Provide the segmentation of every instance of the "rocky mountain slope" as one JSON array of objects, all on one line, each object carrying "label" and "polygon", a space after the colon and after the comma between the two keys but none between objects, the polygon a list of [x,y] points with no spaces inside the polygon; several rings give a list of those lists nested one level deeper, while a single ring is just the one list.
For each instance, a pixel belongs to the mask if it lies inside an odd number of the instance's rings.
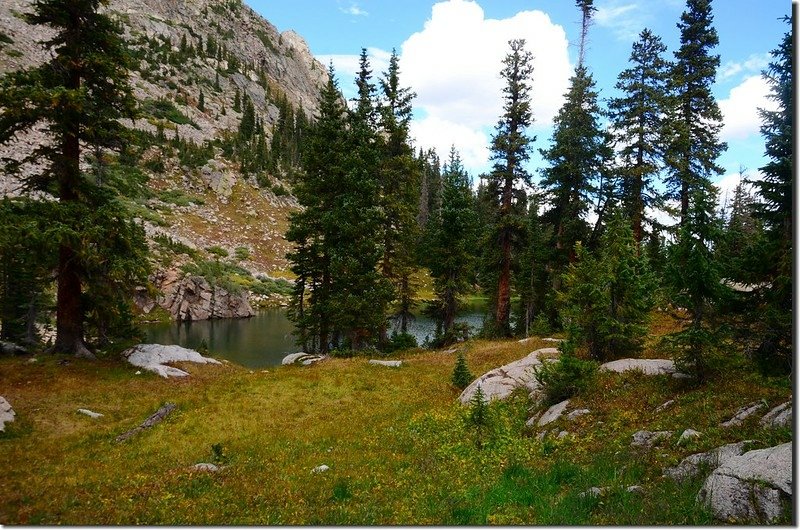
[{"label": "rocky mountain slope", "polygon": [[[93,159],[89,154],[84,161],[87,172],[104,162],[115,172],[143,184],[144,191],[130,197],[131,210],[144,223],[162,278],[164,271],[222,261],[226,267],[225,280],[256,293],[271,293],[265,282],[288,276],[285,234],[288,214],[297,207],[287,175],[297,157],[297,141],[302,124],[316,114],[318,89],[327,82],[327,69],[313,57],[304,39],[292,31],[281,32],[239,0],[112,0],[105,9],[121,21],[135,64],[130,81],[142,109],[140,118],[127,124],[140,133],[137,149],[131,149],[133,161]],[[0,4],[0,74],[41,63],[48,55],[39,43],[49,36],[47,28],[28,25],[21,14],[31,12],[32,0],[6,0]],[[13,155],[47,139],[39,133],[31,133],[1,151],[0,156]],[[0,173],[0,195],[19,194],[19,180]],[[260,151],[270,164],[245,167],[250,152]],[[255,132],[243,140],[241,131],[248,119]]]}]

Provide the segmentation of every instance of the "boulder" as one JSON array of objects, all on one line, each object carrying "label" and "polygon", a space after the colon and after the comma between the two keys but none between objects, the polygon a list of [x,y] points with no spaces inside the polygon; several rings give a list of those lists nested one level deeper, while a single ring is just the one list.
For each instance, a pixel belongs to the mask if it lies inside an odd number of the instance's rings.
[{"label": "boulder", "polygon": [[632,435],[632,441],[631,446],[636,447],[643,447],[648,448],[658,442],[666,439],[673,435],[672,431],[659,431],[653,432],[644,430],[640,430]]},{"label": "boulder", "polygon": [[550,407],[539,419],[537,425],[540,427],[547,425],[552,422],[557,420],[562,414],[568,405],[570,400],[565,400],[561,402]]},{"label": "boulder", "polygon": [[746,419],[755,414],[766,407],[766,404],[762,401],[757,401],[744,406],[738,409],[732,418],[720,424],[721,427],[732,427],[741,425]]},{"label": "boulder", "polygon": [[531,353],[525,357],[492,370],[479,377],[468,386],[464,390],[459,397],[461,403],[467,405],[480,385],[487,399],[505,399],[518,387],[525,387],[532,396],[538,393],[539,386],[532,373],[532,368],[541,364],[540,356],[558,354],[558,348],[542,348]]},{"label": "boulder", "polygon": [[296,353],[290,354],[284,357],[281,364],[283,365],[300,364],[305,366],[321,361],[327,357],[321,355],[311,354],[303,352],[298,352]]},{"label": "boulder", "polygon": [[726,522],[738,524],[771,524],[783,515],[784,506],[791,505],[792,495],[792,443],[788,442],[781,445],[765,449],[750,451],[742,455],[731,458],[715,470],[706,480],[698,495],[698,501],[710,508],[716,518]]},{"label": "boulder", "polygon": [[201,364],[222,364],[213,358],[205,357],[193,350],[174,345],[146,344],[139,344],[122,352],[122,357],[133,365],[155,373],[165,378],[171,377],[184,377],[190,375],[185,371],[166,365],[166,363],[181,362],[193,362]]},{"label": "boulder", "polygon": [[16,415],[15,412],[8,401],[4,397],[0,396],[0,432],[5,432],[5,423],[8,423],[14,421]]},{"label": "boulder", "polygon": [[399,367],[402,365],[402,361],[398,360],[376,360],[372,359],[374,360],[369,360],[369,364],[390,367]]},{"label": "boulder", "polygon": [[4,354],[17,355],[22,355],[27,353],[27,350],[23,347],[16,344],[12,342],[0,341],[0,353]]},{"label": "boulder", "polygon": [[628,371],[637,371],[641,372],[645,375],[671,375],[675,373],[676,369],[673,361],[665,359],[621,359],[605,363],[599,367],[603,370],[621,373]]},{"label": "boulder", "polygon": [[753,442],[749,440],[736,443],[733,443],[718,447],[710,451],[690,455],[685,458],[676,466],[668,468],[663,471],[663,475],[679,482],[696,476],[705,468],[709,470],[714,470],[732,458],[744,454],[746,445]]},{"label": "boulder", "polygon": [[790,401],[775,407],[762,418],[759,422],[761,426],[769,428],[774,428],[791,427],[792,421],[792,402]]},{"label": "boulder", "polygon": [[687,429],[683,431],[678,440],[678,444],[682,444],[694,439],[699,438],[703,434],[693,429]]}]

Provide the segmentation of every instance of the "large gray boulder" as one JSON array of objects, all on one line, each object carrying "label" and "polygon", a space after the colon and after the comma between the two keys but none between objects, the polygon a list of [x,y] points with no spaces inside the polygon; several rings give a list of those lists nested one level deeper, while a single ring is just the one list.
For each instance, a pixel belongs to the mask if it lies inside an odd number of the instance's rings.
[{"label": "large gray boulder", "polygon": [[605,363],[600,366],[600,369],[613,372],[620,373],[628,371],[637,371],[641,372],[645,375],[673,375],[676,371],[675,365],[672,360],[664,359],[635,359],[629,358],[627,359],[621,359]]},{"label": "large gray boulder", "polygon": [[686,457],[676,466],[665,469],[663,475],[672,479],[678,482],[693,478],[699,474],[702,470],[712,471],[729,460],[734,457],[739,456],[745,452],[745,447],[753,441],[750,440],[724,445],[706,452],[693,454]]},{"label": "large gray boulder", "polygon": [[792,443],[788,442],[781,445],[765,449],[750,451],[742,455],[731,458],[713,472],[706,480],[698,495],[698,500],[710,508],[716,518],[726,522],[740,524],[770,524],[782,516],[784,508],[791,505],[792,495]]},{"label": "large gray boulder", "polygon": [[460,403],[468,404],[480,385],[487,399],[506,399],[516,388],[524,387],[533,395],[539,392],[539,386],[532,374],[532,368],[541,364],[540,356],[558,354],[558,348],[542,348],[531,353],[525,357],[492,370],[479,377],[466,387],[459,397]]},{"label": "large gray boulder", "polygon": [[790,427],[792,422],[792,400],[775,407],[762,418],[759,422],[761,426],[769,428],[775,428]]},{"label": "large gray boulder", "polygon": [[282,360],[282,365],[286,365],[299,364],[305,366],[319,362],[325,359],[327,356],[305,353],[307,352],[298,352],[285,356]]},{"label": "large gray boulder", "polygon": [[175,367],[167,366],[167,363],[180,362],[192,362],[202,364],[222,364],[213,358],[201,356],[197,351],[174,345],[146,344],[139,344],[122,352],[122,357],[133,365],[155,373],[165,378],[174,377],[184,377],[190,374]]},{"label": "large gray boulder", "polygon": [[0,432],[5,432],[5,423],[13,422],[15,418],[15,412],[8,401],[4,397],[0,396]]}]

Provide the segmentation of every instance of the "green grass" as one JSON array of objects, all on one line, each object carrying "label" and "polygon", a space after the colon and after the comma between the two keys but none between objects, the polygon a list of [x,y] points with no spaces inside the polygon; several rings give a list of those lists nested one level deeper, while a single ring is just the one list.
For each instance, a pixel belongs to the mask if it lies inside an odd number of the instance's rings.
[{"label": "green grass", "polygon": [[[0,393],[14,405],[18,417],[0,437],[0,487],[0,523],[5,524],[321,525],[428,524],[620,525],[707,524],[710,516],[693,502],[700,482],[678,485],[661,478],[661,470],[689,454],[746,438],[758,439],[757,448],[790,440],[790,431],[763,431],[754,420],[733,431],[716,427],[742,404],[764,398],[771,407],[791,397],[791,382],[771,380],[740,371],[693,389],[667,378],[600,373],[591,387],[574,398],[574,408],[590,408],[591,414],[553,424],[576,435],[539,441],[525,426],[531,404],[522,391],[489,408],[489,428],[480,450],[467,420],[468,410],[455,403],[459,392],[450,382],[455,354],[414,350],[395,354],[406,361],[399,370],[373,366],[364,358],[335,359],[308,367],[281,367],[250,371],[236,366],[184,365],[192,375],[184,380],[165,380],[108,358],[95,362],[74,360],[62,367],[55,356],[39,355],[40,362],[29,365],[24,358],[0,358]],[[476,375],[550,344],[534,339],[526,343],[473,341],[462,346],[470,367]],[[691,426],[705,435],[685,448],[669,443],[652,452],[633,451],[629,436],[638,429],[680,429]],[[119,434],[133,428],[168,400],[177,404],[179,409],[158,425],[119,445],[112,440]],[[227,467],[215,475],[189,470],[194,463],[211,461],[224,458]],[[580,493],[593,486],[609,488],[602,498],[580,498]],[[668,414],[654,415],[653,410],[669,398],[676,402]],[[75,412],[85,407],[106,415],[96,421]],[[627,493],[626,486],[643,485],[644,494]],[[331,467],[326,473],[311,473],[321,463]]]}]

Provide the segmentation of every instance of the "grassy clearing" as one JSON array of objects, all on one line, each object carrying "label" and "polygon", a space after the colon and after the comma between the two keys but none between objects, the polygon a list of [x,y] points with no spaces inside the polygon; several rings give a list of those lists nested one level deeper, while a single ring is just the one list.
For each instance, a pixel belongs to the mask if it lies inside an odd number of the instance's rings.
[{"label": "grassy clearing", "polygon": [[[18,417],[0,437],[0,490],[0,524],[441,524],[705,524],[710,516],[693,502],[700,482],[679,486],[660,478],[662,466],[676,464],[684,455],[751,437],[761,448],[790,439],[792,433],[762,431],[753,420],[734,432],[715,427],[743,404],[762,398],[771,406],[791,397],[791,384],[784,380],[765,380],[741,370],[698,389],[685,387],[668,378],[602,374],[588,392],[574,399],[574,407],[593,410],[571,422],[562,420],[554,426],[574,433],[562,439],[537,440],[525,427],[530,402],[520,392],[504,403],[491,404],[491,430],[481,451],[465,422],[466,410],[455,403],[458,392],[449,382],[455,354],[417,350],[398,355],[407,361],[399,370],[370,365],[365,358],[337,359],[309,367],[288,367],[251,371],[235,366],[186,366],[193,375],[185,380],[165,380],[113,361],[58,363],[59,359],[42,355],[34,365],[21,358],[0,358],[0,393],[13,404]],[[472,341],[463,346],[471,372],[478,374],[550,344],[534,339],[525,343]],[[113,443],[115,436],[136,426],[166,401],[176,402],[179,409],[162,423],[122,444]],[[649,452],[632,451],[629,436],[641,428],[678,430],[674,439]],[[212,461],[217,443],[228,466],[216,475],[189,470],[193,463]],[[705,434],[684,448],[674,444],[680,431],[688,426]],[[582,498],[578,495],[592,486],[609,488],[602,498]],[[676,400],[669,413],[657,415],[652,411],[668,399]],[[97,420],[76,413],[79,407],[106,414]],[[645,487],[642,495],[625,491],[633,483]],[[324,464],[331,469],[315,475],[312,468]]]}]

